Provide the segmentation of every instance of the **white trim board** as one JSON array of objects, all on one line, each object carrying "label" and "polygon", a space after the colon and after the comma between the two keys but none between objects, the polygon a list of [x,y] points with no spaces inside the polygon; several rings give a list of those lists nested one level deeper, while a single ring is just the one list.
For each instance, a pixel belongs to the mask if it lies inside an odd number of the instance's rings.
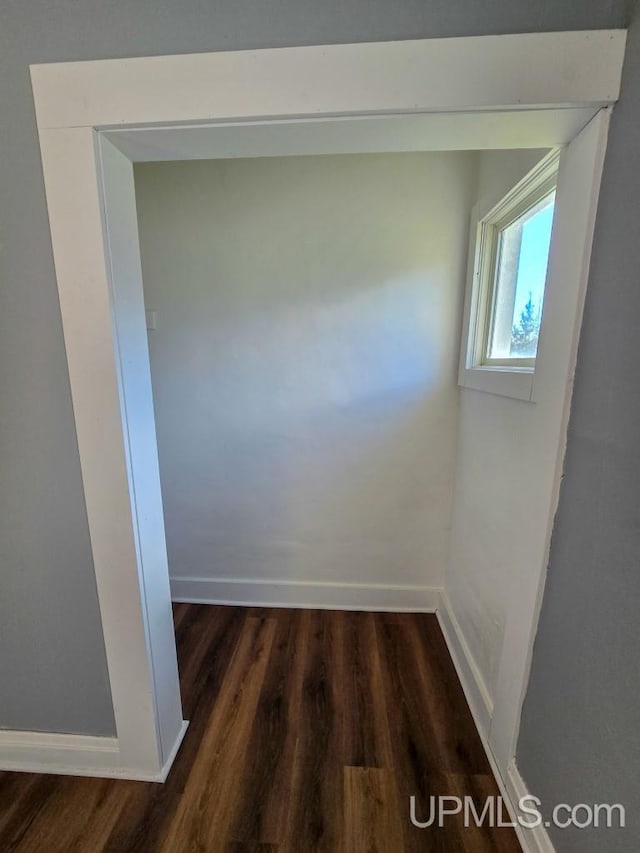
[{"label": "white trim board", "polygon": [[477,728],[483,741],[488,741],[491,718],[493,713],[493,702],[489,691],[477,666],[458,622],[454,614],[448,597],[444,588],[440,595],[440,602],[437,612],[437,618],[458,676]]},{"label": "white trim board", "polygon": [[[505,776],[516,752],[521,713],[525,697],[547,570],[554,520],[558,504],[577,351],[590,263],[593,232],[608,134],[611,110],[603,109],[562,152],[557,185],[552,243],[544,299],[544,316],[532,390],[536,419],[528,422],[535,425],[538,438],[544,435],[547,452],[534,456],[536,473],[528,468],[529,489],[539,497],[526,505],[532,531],[536,524],[536,535],[528,541],[526,561],[520,563],[521,570],[510,579],[512,593],[506,601],[506,620],[494,692],[494,712],[491,725],[490,744],[497,763]],[[519,420],[519,439],[525,442],[532,433],[525,430],[525,421]]]},{"label": "white trim board", "polygon": [[0,730],[0,771],[28,772],[90,777],[117,778],[156,782],[165,782],[189,724],[185,721],[171,752],[159,772],[147,772],[134,768],[122,766],[118,738],[30,731]]},{"label": "white trim board", "polygon": [[[518,837],[525,853],[556,853],[545,825],[540,825],[532,828],[518,827]],[[508,770],[506,782],[506,793],[513,812],[517,815],[517,805],[523,797],[527,797],[531,795],[514,762],[512,760]]]},{"label": "white trim board", "polygon": [[437,615],[438,621],[473,718],[493,775],[495,779],[511,820],[515,825],[515,831],[524,853],[556,853],[544,827],[527,828],[518,824],[518,804],[521,798],[530,794],[515,765],[514,760],[510,763],[505,780],[502,776],[489,742],[490,723],[493,711],[493,703],[453,612],[446,591],[442,590]]},{"label": "white trim board", "polygon": [[625,30],[596,30],[328,45],[31,65],[39,128],[86,127],[104,128],[125,125],[202,122],[220,119],[398,113],[579,107],[609,104],[617,100],[626,38]]},{"label": "white trim board", "polygon": [[436,587],[409,585],[366,584],[334,582],[308,582],[285,580],[175,577],[170,580],[172,600],[178,602],[251,606],[400,612],[435,612],[438,606],[441,589]]}]

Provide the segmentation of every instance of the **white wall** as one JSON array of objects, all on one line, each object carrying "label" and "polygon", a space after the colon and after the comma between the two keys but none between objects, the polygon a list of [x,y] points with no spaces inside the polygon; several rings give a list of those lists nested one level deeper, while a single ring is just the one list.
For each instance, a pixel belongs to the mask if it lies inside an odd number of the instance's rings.
[{"label": "white wall", "polygon": [[[531,450],[529,436],[533,428],[533,407],[526,403],[461,387],[458,444],[450,559],[445,585],[451,607],[489,697],[493,696],[502,647],[515,555],[504,551],[504,543],[513,541],[513,525],[521,525],[522,542],[526,542],[529,499],[527,472]],[[475,201],[490,209],[543,157],[546,151],[528,150],[483,152],[479,154],[477,194]],[[525,501],[519,510],[520,498]]]},{"label": "white wall", "polygon": [[[450,553],[443,600],[472,706],[503,778],[514,755],[521,707],[547,564],[552,522],[556,504],[565,443],[569,403],[586,281],[608,115],[603,111],[561,153],[542,327],[533,383],[533,403],[467,389],[460,390],[459,432]],[[481,156],[478,191],[482,198],[503,194],[530,162],[519,153],[510,165],[506,154]]]},{"label": "white wall", "polygon": [[281,158],[136,165],[135,171],[146,307],[157,313],[157,329],[149,333],[150,353],[171,578],[219,578],[430,586],[441,585],[448,543],[456,439],[458,338],[466,261],[468,215],[475,189],[477,155],[444,153]]}]

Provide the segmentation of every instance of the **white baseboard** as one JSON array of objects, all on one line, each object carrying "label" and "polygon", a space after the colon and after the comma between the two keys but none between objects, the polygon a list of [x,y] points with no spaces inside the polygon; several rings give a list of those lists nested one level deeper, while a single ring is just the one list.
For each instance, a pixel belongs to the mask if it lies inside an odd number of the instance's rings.
[{"label": "white baseboard", "polygon": [[0,730],[0,770],[12,770],[70,775],[105,776],[115,775],[120,766],[120,752],[117,738],[29,731]]},{"label": "white baseboard", "polygon": [[0,730],[0,771],[13,771],[75,776],[114,778],[142,781],[164,782],[169,772],[185,733],[188,723],[183,720],[183,725],[164,765],[158,772],[123,766],[117,737],[99,737],[83,735],[29,731]]},{"label": "white baseboard", "polygon": [[530,795],[513,760],[504,779],[493,755],[489,742],[490,723],[493,711],[493,704],[485,682],[475,662],[459,624],[454,614],[446,592],[442,590],[440,597],[440,604],[437,611],[438,620],[464,692],[493,774],[524,853],[555,853],[547,832],[543,826],[532,828],[522,826],[518,820],[518,804],[521,798]]},{"label": "white baseboard", "polygon": [[254,606],[404,612],[435,612],[438,606],[440,591],[438,587],[411,585],[365,584],[332,582],[309,582],[282,580],[175,577],[170,580],[172,600],[178,602]]},{"label": "white baseboard", "polygon": [[[521,844],[525,853],[555,853],[555,849],[544,825],[531,828],[521,827],[518,833]],[[517,812],[517,805],[522,798],[531,796],[522,778],[514,761],[512,761],[507,772],[506,791],[515,811]]]},{"label": "white baseboard", "polygon": [[183,720],[181,728],[160,772],[153,781],[164,782],[168,775],[185,736],[187,729],[189,725],[189,721]]},{"label": "white baseboard", "polygon": [[475,662],[459,624],[454,614],[446,592],[442,590],[440,596],[440,602],[437,613],[438,620],[477,728],[483,741],[488,741],[490,723],[493,711],[493,703],[485,682]]}]

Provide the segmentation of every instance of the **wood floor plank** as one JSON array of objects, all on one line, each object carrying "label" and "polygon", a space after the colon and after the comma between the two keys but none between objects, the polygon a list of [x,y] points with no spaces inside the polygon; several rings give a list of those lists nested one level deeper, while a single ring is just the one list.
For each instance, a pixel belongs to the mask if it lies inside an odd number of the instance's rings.
[{"label": "wood floor plank", "polygon": [[180,628],[182,621],[187,617],[191,618],[193,605],[189,605],[185,603],[177,603],[173,605],[173,612],[174,630],[177,634]]},{"label": "wood floor plank", "polygon": [[176,636],[179,655],[179,664],[183,712],[190,724],[167,781],[162,785],[139,783],[133,785],[124,799],[122,817],[115,826],[105,845],[106,853],[145,853],[159,848],[167,827],[173,816],[177,799],[183,793],[201,748],[201,744],[219,695],[226,683],[227,672],[245,625],[245,613],[242,608],[195,605],[177,605],[188,609],[187,617],[180,621]]},{"label": "wood floor plank", "polygon": [[28,850],[30,843],[30,831],[36,822],[40,814],[61,784],[55,777],[36,774],[27,774],[28,784],[11,808],[9,817],[2,822],[2,830],[0,836],[0,850],[6,851],[21,850]]},{"label": "wood floor plank", "polygon": [[69,777],[58,780],[50,796],[44,800],[21,844],[16,848],[25,853],[40,853],[44,851],[51,853],[73,853],[93,849],[102,850],[115,824],[120,818],[125,801],[121,792],[116,792],[111,780],[87,779],[83,787],[83,797],[74,796],[78,781]]},{"label": "wood floor plank", "polygon": [[300,730],[302,693],[308,639],[309,621],[301,610],[279,610],[276,619],[277,626],[251,733],[243,775],[241,797],[231,833],[235,842],[247,844],[278,844],[285,838],[290,803],[293,795],[292,769]]},{"label": "wood floor plank", "polygon": [[43,778],[34,774],[5,772],[0,774],[0,838],[6,838],[11,831],[9,827],[11,821],[15,821],[17,811],[25,811],[25,803],[30,797],[30,791]]},{"label": "wood floor plank", "polygon": [[360,767],[344,767],[344,834],[345,850],[351,853],[386,853],[403,849],[403,827],[394,774],[391,769]]},{"label": "wood floor plank", "polygon": [[391,740],[375,622],[375,613],[349,612],[344,614],[345,632],[343,647],[345,659],[344,670],[343,698],[345,710],[344,735],[344,765],[351,766],[387,768],[391,766]]},{"label": "wood floor plank", "polygon": [[229,840],[228,834],[238,805],[238,793],[242,786],[242,778],[249,735],[258,702],[276,626],[275,618],[264,620],[248,617],[228,669],[224,689],[215,705],[198,750],[182,795],[161,846],[168,853],[181,849],[185,838],[190,838],[197,848],[214,853],[225,850]]},{"label": "wood floor plank", "polygon": [[344,714],[343,699],[339,675],[340,663],[336,669],[333,663],[343,661],[344,612],[305,611],[304,617],[310,622],[302,694],[300,729],[294,758],[292,796],[286,835],[281,848],[289,853],[312,852],[343,853],[342,800],[342,758]]},{"label": "wood floor plank", "polygon": [[515,853],[520,849],[514,832],[509,828],[465,827],[460,816],[447,818],[444,827],[413,828],[409,816],[409,796],[416,795],[419,812],[428,809],[430,795],[472,796],[480,812],[486,797],[499,794],[435,616],[431,615],[358,613],[177,604],[174,615],[184,713],[191,723],[166,784],[0,772],[0,850],[21,853],[317,853],[414,853]]},{"label": "wood floor plank", "polygon": [[[492,828],[485,822],[478,826],[475,821],[473,813],[469,810],[470,819],[465,822],[463,809],[462,813],[451,818],[457,825],[457,833],[464,841],[464,848],[467,853],[520,853],[521,848],[514,832],[510,827],[497,825]],[[450,795],[457,796],[463,801],[465,797],[473,799],[476,815],[481,815],[488,798],[492,798],[497,823],[509,822],[510,818],[506,806],[500,806],[500,794],[492,774],[458,773],[447,775],[447,781]]]},{"label": "wood floor plank", "polygon": [[413,649],[421,682],[420,694],[425,697],[426,711],[430,717],[437,740],[440,757],[440,768],[449,773],[491,774],[490,765],[477,733],[474,721],[437,620],[430,614],[408,614],[403,626],[407,639],[407,644]]},{"label": "wood floor plank", "polygon": [[455,825],[446,833],[433,826],[421,830],[412,825],[409,818],[410,797],[415,796],[419,804],[429,804],[430,797],[449,796],[446,772],[447,756],[444,762],[440,745],[441,737],[436,727],[440,723],[431,719],[428,712],[429,699],[425,696],[413,637],[406,632],[410,619],[387,618],[384,613],[376,620],[390,729],[392,733],[393,764],[396,776],[403,822],[405,851],[419,851],[428,850],[434,853],[463,853],[464,847]]}]

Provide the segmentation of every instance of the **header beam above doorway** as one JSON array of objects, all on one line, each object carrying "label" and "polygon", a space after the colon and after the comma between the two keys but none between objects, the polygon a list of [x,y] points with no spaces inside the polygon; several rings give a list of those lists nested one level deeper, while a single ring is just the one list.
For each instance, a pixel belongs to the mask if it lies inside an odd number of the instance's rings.
[{"label": "header beam above doorway", "polygon": [[100,128],[141,124],[188,123],[237,119],[402,113],[532,109],[607,105],[617,100],[626,38],[625,30],[562,32],[303,47],[34,65],[31,70],[39,129],[86,126]]}]

